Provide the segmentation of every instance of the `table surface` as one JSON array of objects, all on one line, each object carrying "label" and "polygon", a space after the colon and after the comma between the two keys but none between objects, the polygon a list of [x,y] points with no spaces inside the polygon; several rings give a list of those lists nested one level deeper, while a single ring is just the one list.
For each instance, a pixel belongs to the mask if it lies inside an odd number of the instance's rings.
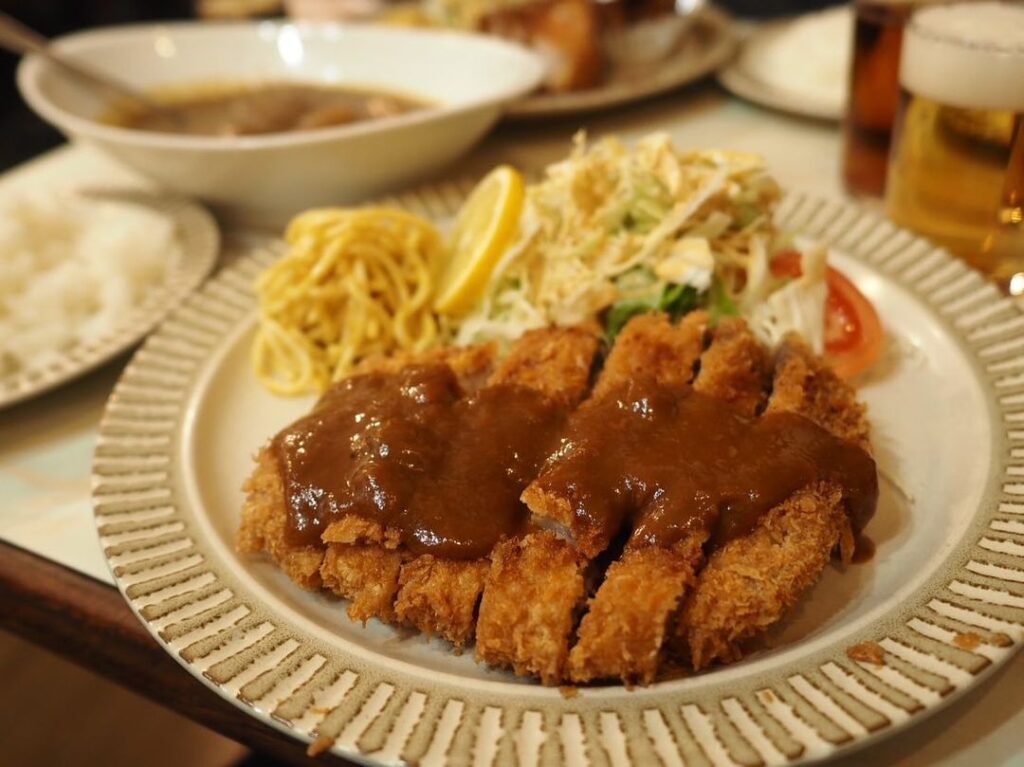
[{"label": "table surface", "polygon": [[[302,762],[301,747],[215,696],[187,674],[152,640],[117,594],[95,533],[89,497],[91,455],[98,422],[107,397],[128,358],[126,354],[93,373],[49,394],[0,412],[0,540],[12,545],[0,544],[0,625],[65,655],[226,734],[291,762]],[[668,132],[679,146],[739,148],[764,154],[783,187],[843,199],[839,173],[839,134],[836,126],[779,115],[730,98],[712,85],[700,85],[611,114],[542,124],[505,124],[448,174],[478,176],[501,161],[533,172],[565,154],[573,134],[583,125],[593,137],[615,132],[628,141],[656,129]],[[919,765],[1024,767],[1024,657],[1022,653],[997,675],[944,710],[898,736],[839,760],[833,764]],[[137,177],[89,147],[67,146],[49,153],[0,177],[0,198],[43,190],[88,185],[143,185]]]}]

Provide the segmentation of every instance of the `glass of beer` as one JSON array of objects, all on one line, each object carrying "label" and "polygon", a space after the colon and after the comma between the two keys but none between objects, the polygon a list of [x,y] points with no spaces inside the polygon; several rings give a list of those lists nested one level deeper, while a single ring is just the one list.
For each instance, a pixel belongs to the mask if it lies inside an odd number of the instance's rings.
[{"label": "glass of beer", "polygon": [[933,7],[916,12],[906,30],[900,65],[901,105],[895,124],[887,179],[886,208],[894,222],[931,238],[991,276],[1012,294],[1024,294],[1024,57],[1024,4],[984,2]]},{"label": "glass of beer", "polygon": [[844,139],[843,176],[847,190],[853,194],[881,196],[884,190],[891,133],[899,101],[899,66],[904,25],[919,1],[907,0],[857,0],[854,5],[855,17],[852,66],[850,72],[848,104],[843,126]]}]

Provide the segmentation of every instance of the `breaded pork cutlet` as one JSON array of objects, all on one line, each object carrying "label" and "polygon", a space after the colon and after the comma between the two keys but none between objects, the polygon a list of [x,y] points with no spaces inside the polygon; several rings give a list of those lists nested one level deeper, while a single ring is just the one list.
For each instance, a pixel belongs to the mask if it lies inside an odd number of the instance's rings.
[{"label": "breaded pork cutlet", "polygon": [[[351,513],[326,526],[319,545],[291,546],[285,538],[289,517],[281,474],[273,450],[265,447],[249,480],[237,546],[247,553],[265,552],[304,589],[326,589],[349,600],[348,615],[363,622],[371,617],[410,626],[463,647],[475,638],[477,659],[552,684],[601,680],[648,683],[655,679],[667,649],[697,668],[741,657],[752,641],[783,616],[818,578],[835,549],[847,557],[853,552],[853,529],[866,521],[844,497],[844,486],[864,501],[864,461],[873,479],[874,467],[859,449],[853,464],[826,476],[813,468],[802,474],[794,492],[751,521],[750,533],[722,535],[714,516],[696,515],[663,545],[644,525],[652,487],[674,498],[677,459],[650,473],[645,467],[659,464],[668,443],[684,454],[694,443],[670,441],[679,433],[711,434],[735,415],[741,432],[727,445],[760,444],[743,429],[811,430],[843,456],[848,443],[869,451],[868,425],[853,392],[796,336],[787,337],[772,358],[741,319],[726,318],[713,328],[706,313],[693,312],[676,325],[660,314],[643,315],[626,324],[591,388],[599,342],[593,330],[545,329],[526,334],[499,363],[490,347],[436,350],[425,355],[403,355],[367,365],[362,372],[401,373],[406,366],[441,362],[451,367],[463,392],[510,385],[540,393],[573,414],[540,442],[546,455],[553,435],[561,435],[547,462],[520,495],[530,516],[526,530],[500,539],[487,556],[467,560],[413,554],[400,542],[399,531]],[[665,417],[652,452],[643,452],[652,427],[643,413],[684,412],[685,407],[699,407],[714,420],[676,421]],[[624,494],[603,512],[585,509],[607,491]],[[796,422],[754,420],[761,412],[802,415]],[[574,431],[577,417],[597,426],[595,432]],[[702,483],[679,511],[689,509],[706,490]],[[758,447],[747,459],[775,454]],[[815,422],[839,442],[806,424]],[[619,491],[618,470],[628,483]],[[632,490],[634,480],[649,489]]]},{"label": "breaded pork cutlet", "polygon": [[[476,654],[489,663],[511,666],[518,674],[536,674],[550,684],[568,676],[578,680],[606,677],[646,679],[644,637],[634,637],[626,623],[603,611],[605,605],[614,609],[630,600],[638,576],[648,580],[644,603],[656,608],[656,600],[670,613],[679,597],[677,570],[690,571],[694,565],[686,556],[644,555],[642,567],[631,552],[611,565],[581,629],[581,641],[586,648],[569,658],[570,631],[582,606],[584,584],[594,573],[591,561],[612,544],[613,534],[588,526],[575,514],[570,500],[550,492],[537,480],[522,495],[535,523],[550,530],[507,547],[510,563],[495,571],[488,583],[488,591],[545,596],[552,601],[543,610],[520,606],[520,612],[530,611],[524,641],[501,640],[502,652],[489,648]],[[686,384],[693,375],[693,366],[702,349],[708,316],[696,311],[675,327],[664,314],[651,314],[635,318],[618,337],[584,409],[614,394],[615,387],[644,374],[666,384]],[[497,637],[508,637],[514,626],[508,615],[500,622],[481,607],[480,632]],[[564,587],[547,581],[546,571],[528,566],[543,557],[558,560]],[[594,670],[588,658],[599,664],[607,657],[607,663]],[[485,592],[484,607],[490,606]]]},{"label": "breaded pork cutlet", "polygon": [[[680,614],[676,631],[676,648],[697,670],[717,661],[727,662],[739,659],[750,642],[780,620],[818,579],[838,545],[846,560],[853,552],[853,535],[840,486],[826,481],[811,484],[769,511],[748,535],[727,542],[710,556]],[[851,388],[839,379],[797,336],[786,337],[776,355],[772,394],[765,412],[792,412],[805,416],[836,436],[869,451],[868,427],[863,406],[857,402]]]},{"label": "breaded pork cutlet", "polygon": [[[365,622],[373,617],[388,623],[396,620],[395,601],[400,588],[402,566],[410,559],[410,554],[401,547],[397,531],[386,529],[377,523],[351,513],[328,525],[321,537],[327,548],[321,572],[324,588],[349,601],[347,613],[351,619]],[[462,390],[468,392],[478,389],[493,368],[496,350],[492,344],[472,347],[441,347],[420,353],[403,353],[369,360],[358,369],[356,373],[396,372],[409,365],[443,363],[452,369]]]},{"label": "breaded pork cutlet", "polygon": [[[493,665],[509,666],[519,675],[538,675],[546,684],[555,684],[565,679],[573,628],[584,600],[590,560],[606,549],[611,540],[580,526],[568,500],[546,492],[534,482],[523,494],[523,501],[530,507],[534,524],[543,530],[518,541],[508,541],[497,548],[481,608],[477,644],[477,657]],[[702,348],[706,314],[692,314],[682,328],[672,326],[664,315],[649,315],[633,319],[621,333],[602,370],[591,395],[582,408],[609,395],[615,384],[633,378],[639,371],[675,382],[687,382]]]},{"label": "breaded pork cutlet", "polygon": [[[476,611],[490,566],[487,558],[472,561],[439,559],[431,555],[423,555],[403,565],[395,608],[399,621],[430,635],[439,635],[461,647],[473,638]],[[574,407],[587,391],[592,365],[598,350],[598,338],[593,332],[575,328],[554,328],[530,331],[514,344],[507,355],[494,369],[487,381],[487,386],[511,385],[543,393],[548,400],[559,402],[569,408]],[[476,628],[478,653],[482,651],[493,659],[498,651],[497,644],[517,629],[507,620],[498,628],[490,619],[495,610],[481,608],[481,620]],[[490,604],[500,597],[492,589]],[[501,629],[497,638],[491,632],[492,627]]]},{"label": "breaded pork cutlet", "polygon": [[[595,406],[614,394],[615,388],[643,376],[661,384],[671,386],[688,384],[693,376],[693,369],[703,350],[708,316],[703,312],[692,312],[678,325],[673,325],[665,314],[645,314],[631,320],[618,336],[589,398],[581,405],[581,409]],[[535,481],[526,488],[522,497],[538,525],[553,530],[573,544],[589,560],[604,552],[612,542],[615,534],[576,514],[572,499],[551,491],[544,482],[547,466]]]},{"label": "breaded pork cutlet", "polygon": [[[578,641],[570,653],[569,673],[574,682],[586,682],[595,679],[618,679],[650,683],[657,677],[664,642],[680,600],[694,586],[697,571],[703,563],[703,547],[709,531],[694,531],[668,548],[655,546],[633,535],[620,558],[611,564],[580,625]],[[676,335],[679,347],[690,353],[679,362],[684,369],[694,367],[689,355],[701,349],[701,337],[707,332],[712,340],[700,356],[699,371],[693,384],[695,390],[729,403],[744,414],[752,417],[763,403],[770,372],[767,353],[742,320],[727,317],[714,331],[706,331],[706,317],[692,315],[678,326],[669,326],[664,318],[652,318],[633,331],[643,333],[646,328],[661,335]],[[652,358],[647,367],[656,369],[665,363]],[[644,342],[639,348],[651,350],[650,344]]]},{"label": "breaded pork cutlet", "polygon": [[[323,545],[294,546],[285,537],[288,514],[281,471],[273,451],[268,444],[258,452],[255,471],[242,487],[246,494],[236,544],[240,552],[252,555],[266,553],[298,585],[307,590],[326,589],[350,601],[347,614],[354,620],[365,621],[372,617],[390,620],[394,618],[393,605],[402,557],[394,531],[386,531],[377,522],[355,515],[347,515],[327,526],[322,536]],[[476,389],[493,366],[495,350],[491,344],[473,347],[441,347],[416,355],[406,353],[367,360],[356,373],[392,372],[406,365],[417,363],[443,363],[449,365],[464,389]]]}]

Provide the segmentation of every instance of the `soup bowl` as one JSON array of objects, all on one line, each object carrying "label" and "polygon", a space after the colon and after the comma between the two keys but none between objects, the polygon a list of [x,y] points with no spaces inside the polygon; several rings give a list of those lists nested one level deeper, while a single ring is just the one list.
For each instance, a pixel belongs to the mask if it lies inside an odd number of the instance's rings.
[{"label": "soup bowl", "polygon": [[186,22],[93,30],[61,38],[53,43],[62,54],[143,91],[234,84],[294,82],[395,92],[430,102],[427,108],[391,117],[314,130],[241,136],[202,136],[144,131],[103,123],[100,118],[113,106],[100,94],[39,57],[29,56],[19,66],[18,85],[30,107],[70,138],[93,144],[168,190],[202,199],[230,215],[254,222],[275,223],[306,207],[354,202],[430,175],[468,150],[498,120],[506,104],[538,87],[545,70],[539,57],[516,45],[476,35],[352,24],[308,25],[279,22],[207,24]]}]

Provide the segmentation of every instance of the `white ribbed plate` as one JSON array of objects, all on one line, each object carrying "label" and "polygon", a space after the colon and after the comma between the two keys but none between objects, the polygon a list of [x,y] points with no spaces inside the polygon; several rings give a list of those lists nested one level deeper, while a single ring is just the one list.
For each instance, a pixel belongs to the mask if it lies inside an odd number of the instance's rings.
[{"label": "white ribbed plate", "polygon": [[169,267],[165,281],[153,287],[143,301],[121,320],[112,331],[104,335],[77,343],[43,365],[30,366],[12,375],[0,377],[0,409],[46,392],[92,370],[138,343],[187,295],[202,283],[215,264],[219,251],[219,230],[211,214],[199,205],[183,198],[128,189],[86,189],[79,192],[84,198],[145,207],[170,219],[174,224],[180,247],[180,255]]},{"label": "white ribbed plate", "polygon": [[[384,764],[689,764],[738,765],[807,763],[905,727],[974,685],[1020,648],[1024,628],[1024,315],[983,278],[943,252],[855,207],[796,195],[786,198],[779,215],[781,224],[832,244],[836,262],[878,306],[892,340],[882,362],[860,389],[871,410],[879,465],[885,476],[879,510],[868,530],[879,548],[873,561],[841,571],[833,565],[795,614],[771,638],[770,647],[733,666],[632,691],[616,686],[587,688],[574,697],[474,665],[470,654],[454,656],[439,644],[371,622],[366,628],[346,620],[343,603],[300,591],[271,565],[239,558],[232,545],[252,453],[267,437],[308,408],[310,401],[277,399],[263,391],[249,373],[247,353],[255,318],[251,282],[273,255],[259,251],[228,268],[185,303],[140,349],[110,398],[95,452],[94,503],[100,536],[118,585],[139,617],[174,657],[218,693],[274,727],[353,758]],[[438,218],[455,209],[466,189],[444,184],[390,201]],[[853,661],[846,649],[869,640],[884,649],[884,666]]]}]

